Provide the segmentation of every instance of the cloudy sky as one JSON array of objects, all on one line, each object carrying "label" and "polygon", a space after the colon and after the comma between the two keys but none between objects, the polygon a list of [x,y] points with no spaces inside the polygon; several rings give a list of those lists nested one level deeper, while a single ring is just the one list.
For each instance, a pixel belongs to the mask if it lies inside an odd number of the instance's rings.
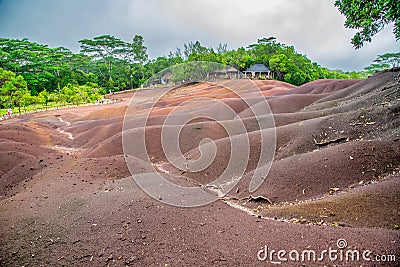
[{"label": "cloudy sky", "polygon": [[279,42],[294,46],[298,52],[305,54],[311,59],[328,68],[347,70],[361,70],[372,62],[378,54],[389,52],[400,51],[400,42],[396,42],[390,26],[373,38],[372,44],[366,44],[361,50],[355,50],[349,41],[356,31],[343,28],[344,18],[333,5],[334,0],[165,0],[13,0],[0,0],[0,37],[13,38],[28,38],[32,41],[47,44],[52,47],[63,46],[77,52],[79,51],[79,40],[105,34],[113,35],[129,42],[136,33],[142,35],[151,57],[165,55],[186,43],[198,40],[205,46],[217,47],[219,43],[227,43],[229,50],[255,43],[258,38],[275,36]]}]

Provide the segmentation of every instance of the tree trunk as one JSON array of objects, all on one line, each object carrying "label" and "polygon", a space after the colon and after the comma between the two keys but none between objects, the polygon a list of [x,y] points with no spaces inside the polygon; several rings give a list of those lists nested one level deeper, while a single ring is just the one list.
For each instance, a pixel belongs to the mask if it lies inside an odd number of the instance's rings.
[{"label": "tree trunk", "polygon": [[111,76],[112,67],[112,63],[110,59],[109,61],[109,80],[112,80],[112,74]]}]

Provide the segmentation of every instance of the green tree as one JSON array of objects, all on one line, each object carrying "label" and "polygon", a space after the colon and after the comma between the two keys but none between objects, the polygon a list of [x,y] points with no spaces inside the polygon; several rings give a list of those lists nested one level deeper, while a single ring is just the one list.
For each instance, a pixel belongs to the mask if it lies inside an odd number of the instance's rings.
[{"label": "green tree", "polygon": [[94,37],[92,40],[88,39],[84,39],[79,41],[81,48],[81,53],[91,56],[94,60],[103,60],[106,65],[107,65],[108,79],[112,80],[112,65],[116,58],[120,50],[125,46],[125,42],[113,36],[107,35],[101,35],[103,36]]},{"label": "green tree", "polygon": [[102,98],[101,97],[100,91],[95,84],[79,85],[75,85],[69,84],[61,89],[59,100],[60,98],[62,102],[76,104],[91,102],[94,102]]},{"label": "green tree", "polygon": [[97,74],[102,78],[97,80],[101,83],[101,85],[111,90],[118,90],[121,88],[133,87],[133,85],[137,85],[144,76],[144,70],[137,73],[134,72],[142,69],[135,66],[136,64],[143,66],[148,60],[147,48],[144,44],[144,40],[142,36],[138,35],[134,36],[131,43],[125,42],[113,36],[108,35],[104,35],[93,38],[92,40],[86,39],[79,41],[81,45],[81,53],[92,58],[95,68],[89,71]]},{"label": "green tree", "polygon": [[378,55],[377,59],[373,60],[378,64],[386,64],[390,67],[389,68],[399,67],[400,65],[400,52],[396,52],[398,53],[386,53],[382,55]]},{"label": "green tree", "polygon": [[274,72],[276,78],[280,80],[283,80],[288,71],[290,62],[285,54],[275,54],[277,55],[273,55],[269,61],[270,70]]},{"label": "green tree", "polygon": [[49,99],[50,94],[48,93],[46,89],[44,89],[44,90],[40,92],[36,98],[38,103],[41,104],[45,105],[46,106],[48,105]]},{"label": "green tree", "polygon": [[21,101],[25,95],[29,93],[27,86],[27,84],[24,79],[21,75],[16,76],[15,73],[0,68],[0,105],[2,108],[7,107],[18,107],[19,111],[23,103]]},{"label": "green tree", "polygon": [[[132,89],[134,84],[136,85],[138,84],[137,79],[141,80],[144,76],[144,72],[142,68],[138,68],[137,65],[141,65],[145,64],[148,60],[147,48],[144,44],[144,40],[142,36],[136,34],[132,40],[132,43],[125,43],[117,52],[120,59],[128,66],[128,69],[124,72],[126,76],[124,81],[129,80],[130,88]],[[135,74],[135,81],[133,79]],[[136,69],[134,66],[136,63]]]},{"label": "green tree", "polygon": [[61,83],[70,72],[68,64],[67,65],[68,59],[72,57],[72,52],[65,48],[50,48],[46,45],[37,44],[26,39],[19,40],[0,38],[0,66],[4,69],[10,70],[18,74],[22,75],[27,83],[29,89],[32,93],[36,94],[44,88],[49,88],[50,91],[56,89],[58,84]]},{"label": "green tree", "polygon": [[201,54],[205,54],[209,52],[210,52],[211,49],[208,48],[201,45],[202,44],[198,41],[194,42],[190,42],[186,44],[185,42],[184,47],[184,51],[183,53],[186,59],[189,59],[191,55],[192,57],[192,62],[196,57],[196,55]]},{"label": "green tree", "polygon": [[227,52],[224,56],[224,62],[221,63],[223,63],[234,67],[239,70],[243,70],[250,66],[250,65],[254,64],[254,59],[248,52],[245,48],[241,47],[236,50],[230,51]]},{"label": "green tree", "polygon": [[249,52],[249,53],[254,59],[256,63],[260,63],[269,66],[269,61],[272,56],[283,52],[285,46],[277,42],[275,37],[267,37],[265,38],[258,39],[256,44],[252,44],[248,46]]},{"label": "green tree", "polygon": [[21,107],[25,108],[30,105],[34,103],[35,101],[35,97],[33,97],[30,93],[30,92],[26,91],[28,92],[26,92],[22,95],[20,100],[21,106]]},{"label": "green tree", "polygon": [[373,62],[370,66],[366,67],[365,70],[370,75],[376,72],[395,67],[399,67],[400,65],[400,52],[398,53],[386,53],[382,55],[378,55],[378,56]]},{"label": "green tree", "polygon": [[397,41],[400,39],[400,0],[336,0],[334,4],[346,18],[345,25],[346,28],[361,29],[352,39],[352,43],[356,49],[361,48],[365,42],[371,42],[373,36],[383,29],[388,24],[394,23],[394,28],[393,32]]},{"label": "green tree", "polygon": [[138,35],[135,35],[133,39],[131,44],[128,46],[131,48],[131,52],[133,55],[133,60],[130,61],[131,64],[136,62],[141,64],[145,63],[148,59],[147,48],[144,44],[144,40],[142,36]]},{"label": "green tree", "polygon": [[378,64],[374,63],[376,64],[371,64],[371,65],[365,68],[365,71],[369,74],[374,74],[376,72],[384,70],[389,68],[391,66],[388,64],[381,64],[383,63]]},{"label": "green tree", "polygon": [[224,44],[220,43],[219,44],[217,48],[217,53],[219,54],[223,54],[227,52],[228,50],[228,46],[225,42]]}]

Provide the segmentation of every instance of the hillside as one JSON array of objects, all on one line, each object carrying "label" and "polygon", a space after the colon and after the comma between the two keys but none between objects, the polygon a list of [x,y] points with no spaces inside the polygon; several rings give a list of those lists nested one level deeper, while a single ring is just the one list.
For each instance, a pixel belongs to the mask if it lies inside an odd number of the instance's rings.
[{"label": "hillside", "polygon": [[[399,255],[400,193],[400,99],[399,68],[378,73],[365,80],[318,80],[297,87],[284,82],[231,80],[219,84],[195,83],[174,88],[160,88],[112,95],[108,97],[121,100],[113,104],[82,107],[42,112],[2,121],[0,125],[0,200],[0,266],[56,266],[190,266],[201,263],[205,266],[252,266],[260,264],[256,253],[266,245],[271,249],[299,250],[337,248],[337,240],[345,238],[352,249],[370,249],[374,254]],[[162,202],[168,201],[168,192],[156,199],[143,192],[130,176],[154,169],[176,184],[198,187],[212,194],[225,192],[226,184],[215,181],[229,167],[233,174],[242,173],[239,181],[227,194],[211,204],[193,208],[175,207]],[[266,145],[266,164],[272,159],[269,172],[255,192],[249,192],[250,181],[260,167],[262,144]],[[211,164],[198,171],[192,171],[203,154],[212,150],[205,139],[212,140],[217,150]],[[139,139],[126,139],[127,134],[143,133],[147,155],[141,155]],[[183,156],[171,162],[168,148],[176,141]],[[232,153],[248,155],[246,164],[229,165]],[[162,142],[163,131],[179,131],[179,139]],[[322,262],[302,262],[308,266],[333,263],[326,257]],[[246,134],[234,132],[235,139],[230,139],[229,130],[245,129]],[[239,149],[243,138],[248,140],[247,151]],[[228,108],[235,116],[229,119],[223,111]],[[264,109],[266,100],[271,111]],[[362,266],[374,266],[364,261]],[[183,157],[189,164],[180,162]],[[342,261],[337,266],[346,266]]]}]

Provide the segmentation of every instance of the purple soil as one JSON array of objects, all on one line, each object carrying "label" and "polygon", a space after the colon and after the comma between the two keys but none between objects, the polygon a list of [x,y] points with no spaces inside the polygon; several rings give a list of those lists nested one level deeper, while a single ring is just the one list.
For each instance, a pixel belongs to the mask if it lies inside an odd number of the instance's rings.
[{"label": "purple soil", "polygon": [[[201,83],[175,88],[157,102],[148,119],[145,115],[153,105],[154,97],[172,88],[161,88],[140,92],[127,92],[110,96],[117,103],[41,112],[14,118],[0,123],[0,221],[0,266],[274,266],[269,260],[262,262],[257,259],[257,252],[265,246],[275,250],[337,249],[337,239],[346,239],[348,249],[371,250],[376,254],[394,254],[397,261],[391,263],[331,261],[327,257],[321,262],[289,262],[280,265],[287,266],[397,266],[400,255],[399,213],[400,123],[400,86],[394,79],[399,71],[384,71],[364,81],[342,80],[319,80],[297,87],[277,81],[254,81],[230,80],[220,85]],[[146,145],[151,161],[167,170],[172,181],[206,187],[220,175],[228,164],[231,147],[227,132],[221,125],[235,126],[239,123],[237,119],[214,121],[197,116],[221,113],[214,101],[221,101],[238,113],[249,135],[251,153],[242,179],[227,196],[211,204],[195,208],[180,208],[167,205],[147,195],[135,183],[126,165],[122,143],[122,125],[145,125]],[[180,149],[189,160],[199,156],[199,143],[205,138],[213,139],[218,149],[215,160],[208,168],[199,172],[178,169],[168,162],[161,140],[161,130],[182,128],[179,138]],[[275,157],[270,171],[262,185],[254,192],[248,192],[249,183],[259,159],[261,134],[276,134]],[[269,102],[276,128],[260,129],[257,120],[239,95],[261,107],[264,100]],[[195,118],[183,127],[179,123],[164,125],[167,119],[183,117]],[[144,172],[148,166],[133,154],[137,172]],[[129,106],[130,97],[138,97],[135,106]],[[124,122],[125,111],[132,116]],[[265,98],[255,91],[259,86]],[[271,118],[266,115],[258,120]]]}]

